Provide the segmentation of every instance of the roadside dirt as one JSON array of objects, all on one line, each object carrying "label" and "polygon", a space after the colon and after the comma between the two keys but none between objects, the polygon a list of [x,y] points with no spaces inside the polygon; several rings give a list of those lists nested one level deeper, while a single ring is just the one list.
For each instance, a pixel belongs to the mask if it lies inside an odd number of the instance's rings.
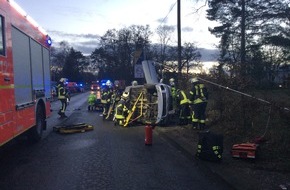
[{"label": "roadside dirt", "polygon": [[290,162],[279,158],[279,154],[270,158],[264,157],[265,153],[269,147],[267,147],[267,142],[259,146],[256,159],[237,159],[232,157],[231,151],[234,140],[224,135],[224,144],[223,159],[221,163],[214,163],[200,160],[195,157],[197,148],[198,136],[199,130],[193,130],[190,125],[185,126],[156,127],[153,133],[155,133],[165,138],[180,148],[196,162],[203,165],[214,173],[217,174],[235,188],[233,189],[242,190],[285,190],[290,189]]}]

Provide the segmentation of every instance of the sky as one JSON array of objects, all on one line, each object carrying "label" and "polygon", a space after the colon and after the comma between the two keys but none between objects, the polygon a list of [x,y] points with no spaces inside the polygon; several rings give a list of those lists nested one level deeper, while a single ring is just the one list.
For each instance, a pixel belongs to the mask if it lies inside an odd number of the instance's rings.
[{"label": "sky", "polygon": [[[107,30],[114,29],[120,29],[134,25],[149,25],[152,32],[155,32],[158,26],[164,25],[177,26],[177,0],[48,0],[14,0],[17,4],[43,28],[51,37],[54,44],[64,40],[68,42],[70,46],[74,47],[75,49],[84,53],[91,53],[98,42],[99,37],[104,35]],[[200,8],[205,4],[201,2],[197,3],[194,0],[181,0],[181,38],[182,42],[194,42],[199,48],[214,49],[218,41],[208,30],[208,27],[213,27],[215,23],[208,21],[205,16],[206,7]],[[177,31],[172,35],[171,43],[177,45]],[[157,41],[158,38],[153,36],[152,41]],[[197,7],[201,9],[196,13]]]}]

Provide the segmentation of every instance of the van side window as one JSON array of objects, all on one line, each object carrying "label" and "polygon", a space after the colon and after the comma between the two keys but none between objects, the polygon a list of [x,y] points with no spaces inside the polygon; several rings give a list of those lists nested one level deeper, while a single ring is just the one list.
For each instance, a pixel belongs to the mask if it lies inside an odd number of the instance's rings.
[{"label": "van side window", "polygon": [[5,32],[4,29],[5,27],[4,22],[4,18],[1,14],[0,16],[0,55],[6,56],[5,55],[5,34],[4,36]]}]

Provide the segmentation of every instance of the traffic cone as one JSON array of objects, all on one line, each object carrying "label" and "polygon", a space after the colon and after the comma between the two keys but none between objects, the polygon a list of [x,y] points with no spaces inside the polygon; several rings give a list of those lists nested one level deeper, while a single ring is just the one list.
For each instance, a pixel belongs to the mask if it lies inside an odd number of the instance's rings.
[{"label": "traffic cone", "polygon": [[152,145],[152,136],[153,130],[151,126],[150,125],[146,125],[145,128],[145,145]]}]

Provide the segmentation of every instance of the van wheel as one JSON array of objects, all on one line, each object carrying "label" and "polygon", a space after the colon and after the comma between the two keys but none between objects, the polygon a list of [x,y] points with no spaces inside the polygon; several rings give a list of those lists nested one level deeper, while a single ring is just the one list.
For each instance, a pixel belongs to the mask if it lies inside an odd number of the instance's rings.
[{"label": "van wheel", "polygon": [[43,108],[40,106],[38,106],[36,112],[36,125],[29,130],[28,133],[28,139],[29,141],[34,143],[40,141],[40,140],[42,136],[43,130],[45,126],[45,118]]}]

